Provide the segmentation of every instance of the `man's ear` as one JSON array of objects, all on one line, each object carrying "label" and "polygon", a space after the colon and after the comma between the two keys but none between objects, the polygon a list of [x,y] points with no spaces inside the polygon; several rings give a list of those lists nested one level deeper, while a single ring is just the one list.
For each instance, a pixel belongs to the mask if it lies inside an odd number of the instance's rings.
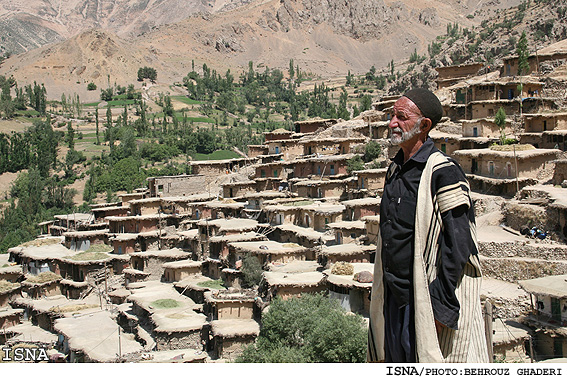
[{"label": "man's ear", "polygon": [[421,124],[420,128],[422,132],[424,132],[428,133],[432,127],[432,123],[431,119],[428,118],[424,118],[421,123]]}]

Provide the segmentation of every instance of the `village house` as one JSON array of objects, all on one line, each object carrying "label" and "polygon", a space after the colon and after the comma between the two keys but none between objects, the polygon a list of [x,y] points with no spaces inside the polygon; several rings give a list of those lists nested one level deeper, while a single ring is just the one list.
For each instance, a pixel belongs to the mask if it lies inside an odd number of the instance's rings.
[{"label": "village house", "polygon": [[84,251],[88,250],[91,246],[96,245],[104,245],[108,243],[107,233],[109,232],[108,228],[103,230],[77,231],[72,232],[68,232],[62,233],[65,239],[64,244],[68,249],[75,251]]},{"label": "village house", "polygon": [[318,156],[325,155],[342,155],[351,153],[354,145],[366,143],[366,138],[364,137],[338,138],[340,137],[317,137],[319,136],[311,138],[302,138],[301,143],[303,146],[303,150],[302,154],[306,156],[310,156],[314,154]]},{"label": "village house", "polygon": [[374,196],[381,195],[384,187],[387,170],[387,168],[378,168],[376,169],[372,169],[358,170],[353,172],[353,173],[357,179],[358,186],[356,192],[361,193],[367,196]]},{"label": "village house", "polygon": [[207,184],[206,175],[199,174],[198,169],[192,167],[193,171],[193,175],[160,176],[162,177],[151,177],[147,179],[149,188],[148,197],[152,198],[164,196],[187,196],[204,192]]},{"label": "village house", "polygon": [[291,190],[300,197],[324,199],[332,199],[339,200],[345,197],[349,190],[355,187],[356,179],[353,177],[347,177],[349,178],[341,179],[305,180],[298,179],[296,180],[290,180],[291,186]]},{"label": "village house", "polygon": [[[244,167],[256,163],[256,159],[248,158],[235,158],[233,159],[201,161],[192,161],[189,163],[192,171],[191,171],[193,175],[203,175],[205,178],[201,186],[200,190],[193,193],[198,193],[203,192],[202,188],[206,186],[206,184],[210,182],[211,179],[215,179],[219,176],[233,172],[237,172]],[[176,196],[181,194],[177,193]]]},{"label": "village house", "polygon": [[381,197],[365,197],[365,198],[342,201],[341,204],[345,206],[345,209],[343,215],[343,220],[348,221],[353,221],[360,220],[364,217],[378,215],[380,212]]},{"label": "village house", "polygon": [[[567,42],[565,39],[545,47],[536,51],[534,54],[529,54],[528,61],[529,68],[526,74],[529,75],[534,73],[539,74],[544,72],[546,68],[550,68],[549,63],[566,59],[567,57]],[[503,60],[503,64],[500,71],[501,76],[518,76],[518,56],[514,55],[514,56],[505,57]]]},{"label": "village house", "polygon": [[521,288],[530,294],[532,308],[532,312],[525,320],[526,323],[536,329],[536,334],[535,338],[537,342],[534,347],[536,355],[543,358],[552,358],[567,357],[567,275],[556,275],[526,280],[522,280],[518,282]]},{"label": "village house", "polygon": [[321,232],[328,230],[328,224],[342,220],[344,210],[346,209],[344,205],[340,204],[332,203],[315,202],[311,204],[299,206],[299,217],[297,225],[309,228],[309,227]]},{"label": "village house", "polygon": [[[58,270],[54,273],[59,273],[63,278],[77,282],[81,282],[98,283],[102,282],[114,274],[114,267],[123,267],[120,265],[114,265],[113,261],[117,258],[120,262],[122,260],[118,257],[103,253],[94,253],[94,254],[82,252],[77,254],[57,258],[58,264]],[[122,274],[119,270],[116,274]]]},{"label": "village house", "polygon": [[149,331],[155,341],[156,350],[164,350],[187,349],[203,350],[203,337],[206,333],[207,324],[206,316],[194,310],[196,306],[195,302],[186,296],[180,296],[176,289],[169,284],[156,281],[143,281],[145,282],[130,283],[127,288],[133,293],[126,298],[132,303],[132,310],[139,318],[151,321],[151,327]]},{"label": "village house", "polygon": [[103,207],[92,208],[91,210],[94,216],[94,220],[97,222],[104,222],[104,219],[109,216],[127,216],[129,213],[131,208],[129,204],[127,205],[119,205],[115,206]]},{"label": "village house", "polygon": [[258,158],[259,156],[268,154],[268,147],[265,145],[248,145],[248,152],[247,156],[251,158]]},{"label": "village house", "polygon": [[555,113],[523,114],[522,117],[524,125],[524,133],[520,133],[520,142],[532,144],[533,146],[541,148],[555,148],[563,151],[567,150],[566,140],[567,130],[567,113],[563,112]]},{"label": "village house", "polygon": [[223,198],[232,198],[245,197],[256,192],[256,181],[252,180],[245,180],[247,181],[225,183],[221,185],[222,187]]},{"label": "village house", "polygon": [[[10,307],[6,307],[4,308],[0,308],[0,330],[5,330],[11,327],[19,324],[23,314],[25,310],[21,309],[14,309]],[[2,339],[2,335],[0,335],[0,343],[5,344],[7,340]]]},{"label": "village house", "polygon": [[477,76],[479,72],[485,65],[481,63],[474,63],[472,64],[466,64],[449,66],[441,67],[437,67],[434,69],[438,72],[438,76],[436,80],[439,89],[449,87],[462,81],[472,77]]},{"label": "village house", "polygon": [[22,245],[8,249],[10,256],[10,261],[22,266],[22,274],[37,275],[41,273],[50,271],[57,274],[60,273],[58,258],[72,255],[77,252],[70,250],[61,244],[61,240],[57,238],[50,238],[46,239],[38,239]]},{"label": "village house", "polygon": [[[353,270],[352,274],[344,275],[334,274],[331,268],[325,270],[323,273],[326,277],[329,294],[329,298],[338,300],[340,304],[347,312],[351,312],[359,314],[365,317],[369,317],[370,307],[370,294],[372,286],[372,281],[368,281],[372,279],[372,275],[374,271],[372,263],[352,263]],[[366,281],[360,281],[364,277],[359,274],[364,271],[366,275]]]},{"label": "village house", "polygon": [[325,246],[318,252],[318,261],[322,266],[327,268],[330,267],[337,262],[360,263],[371,263],[375,260],[373,258],[376,251],[376,245],[361,245],[354,243],[344,243],[339,245]]},{"label": "village house", "polygon": [[120,199],[120,203],[125,206],[128,206],[130,201],[135,200],[142,199],[149,195],[149,188],[139,188],[134,190],[134,192],[130,193],[120,194],[118,195]]},{"label": "village house", "polygon": [[291,139],[294,133],[293,131],[288,130],[281,128],[279,128],[272,131],[263,132],[265,139],[266,142],[270,141],[281,140],[286,140]]},{"label": "village house", "polygon": [[[219,219],[203,220],[198,223],[199,234],[199,238],[201,246],[200,252],[204,258],[212,257],[210,250],[210,241],[212,237],[219,236],[225,236],[236,235],[249,232],[254,232],[258,226],[258,222],[255,220],[236,218],[221,218]],[[216,252],[220,252],[217,249]]]},{"label": "village house", "polygon": [[387,113],[393,106],[398,99],[399,99],[400,95],[391,95],[387,96],[382,96],[379,101],[373,103],[372,106],[375,111],[381,111]]},{"label": "village house", "polygon": [[275,161],[275,162],[260,164],[256,165],[256,173],[254,179],[257,183],[260,178],[270,178],[287,179],[289,175],[293,172],[293,163],[286,161]]},{"label": "village house", "polygon": [[328,224],[331,234],[335,236],[334,242],[338,245],[345,244],[356,243],[361,240],[361,238],[365,236],[366,230],[366,226],[365,222],[361,221],[341,221]]},{"label": "village house", "polygon": [[478,143],[482,143],[486,147],[487,142],[495,142],[499,141],[502,131],[507,138],[508,138],[514,135],[512,126],[510,121],[507,119],[503,130],[494,122],[494,118],[481,118],[483,119],[462,120],[462,137],[474,138],[478,138]]},{"label": "village house", "polygon": [[450,156],[454,153],[453,152],[461,149],[461,136],[459,135],[444,133],[437,130],[433,130],[429,133],[429,137],[433,140],[435,147],[444,153]]},{"label": "village house", "polygon": [[227,260],[229,255],[229,247],[228,245],[232,242],[257,241],[262,241],[267,240],[266,236],[262,234],[258,233],[254,231],[245,231],[241,232],[238,232],[234,234],[220,235],[216,235],[208,239],[209,247],[208,249],[209,253],[209,257],[213,259],[217,259],[221,261],[221,263]]},{"label": "village house", "polygon": [[510,320],[496,319],[493,323],[493,349],[494,361],[510,363],[516,363],[520,362],[525,363],[531,362],[526,347],[529,346],[529,342],[532,332],[529,327],[523,325],[516,321]]},{"label": "village house", "polygon": [[314,259],[314,253],[309,249],[294,243],[283,243],[270,240],[264,241],[232,242],[228,244],[229,248],[229,256],[228,260],[231,267],[235,267],[237,261],[243,260],[247,255],[256,256],[262,265],[275,262],[286,263],[295,260],[310,260]]},{"label": "village house", "polygon": [[536,149],[527,145],[508,145],[501,148],[496,146],[489,149],[476,149],[455,151],[453,155],[466,173],[472,188],[479,191],[511,196],[526,185],[536,183],[541,172],[554,160],[558,158],[560,151],[553,149]]},{"label": "village house", "polygon": [[36,276],[32,275],[27,275],[24,281],[20,282],[22,292],[26,294],[28,298],[34,299],[62,295],[60,283],[62,276],[49,272],[43,272]]},{"label": "village house", "polygon": [[187,259],[191,256],[191,252],[186,252],[179,249],[173,249],[137,252],[130,254],[130,265],[132,269],[151,274],[145,278],[148,280],[161,280],[164,275],[164,264],[170,262]]},{"label": "village house", "polygon": [[274,140],[266,141],[265,143],[268,147],[268,154],[280,155],[281,159],[287,161],[292,160],[299,156],[303,155],[303,146],[298,139],[284,139],[280,140]]},{"label": "village house", "polygon": [[302,294],[326,292],[327,290],[325,276],[317,270],[318,266],[315,262],[293,262],[278,266],[270,265],[269,270],[263,273],[264,279],[263,287],[260,292],[264,301],[269,302],[273,300],[276,296],[284,300],[294,297],[298,297]]},{"label": "village house", "polygon": [[203,262],[190,259],[182,259],[168,262],[161,264],[164,270],[163,277],[166,282],[178,282],[183,280],[188,277],[193,276],[200,275],[201,273]]},{"label": "village house", "polygon": [[364,221],[366,226],[366,242],[372,244],[377,244],[377,238],[379,233],[379,229],[380,215],[374,216],[366,216],[361,218],[361,221]]},{"label": "village house", "polygon": [[211,321],[212,353],[216,358],[229,360],[234,359],[240,355],[248,345],[254,343],[260,331],[260,325],[254,320],[244,320],[223,319]]},{"label": "village house", "polygon": [[8,306],[11,301],[15,298],[21,296],[21,285],[18,283],[13,283],[2,280],[0,283],[0,308]]},{"label": "village house", "polygon": [[256,303],[256,291],[252,290],[223,290],[212,292],[205,292],[203,312],[208,316],[208,321],[221,320],[251,320],[256,318],[259,314]]},{"label": "village house", "polygon": [[55,223],[51,226],[50,231],[52,236],[59,236],[66,231],[70,231],[83,230],[87,229],[87,225],[91,224],[93,220],[93,214],[77,213],[71,213],[73,214],[61,215],[55,215],[54,218]]},{"label": "village house", "polygon": [[287,224],[276,225],[270,236],[273,240],[291,242],[307,248],[312,249],[318,246],[328,243],[333,238],[327,234],[317,231],[311,228],[307,228],[292,224],[286,223]]},{"label": "village house", "polygon": [[294,124],[296,134],[297,133],[305,134],[314,133],[321,129],[324,130],[330,127],[339,121],[335,119],[310,119],[312,120],[300,121],[296,121]]},{"label": "village house", "polygon": [[117,216],[111,216],[106,218],[109,228],[108,233],[111,238],[113,234],[128,233],[140,233],[163,230],[166,229],[173,229],[179,224],[179,219],[176,215],[157,213],[151,214],[119,217]]},{"label": "village house", "polygon": [[348,176],[347,167],[347,161],[355,156],[355,154],[342,154],[340,155],[327,155],[301,159],[298,159],[293,162],[293,175],[297,178],[308,178],[312,176],[315,176],[320,179],[324,177]]}]

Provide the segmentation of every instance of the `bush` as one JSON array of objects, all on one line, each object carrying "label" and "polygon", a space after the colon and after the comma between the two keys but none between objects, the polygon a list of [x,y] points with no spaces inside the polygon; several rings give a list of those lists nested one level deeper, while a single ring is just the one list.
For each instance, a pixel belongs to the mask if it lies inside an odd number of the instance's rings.
[{"label": "bush", "polygon": [[252,256],[248,255],[243,261],[241,270],[244,276],[244,284],[249,287],[253,287],[259,285],[262,278],[263,271],[260,262],[256,256]]},{"label": "bush", "polygon": [[256,343],[247,347],[242,354],[236,361],[242,363],[303,363],[314,362],[337,363],[364,362],[366,358],[367,342],[367,330],[361,315],[347,314],[336,300],[329,299],[322,294],[304,294],[299,298],[292,298],[288,300],[283,300],[278,297],[271,304],[269,310],[262,318],[262,327]]},{"label": "bush", "polygon": [[95,84],[91,82],[89,84],[88,82],[87,89],[89,91],[93,91],[97,89],[97,88],[96,84]]}]

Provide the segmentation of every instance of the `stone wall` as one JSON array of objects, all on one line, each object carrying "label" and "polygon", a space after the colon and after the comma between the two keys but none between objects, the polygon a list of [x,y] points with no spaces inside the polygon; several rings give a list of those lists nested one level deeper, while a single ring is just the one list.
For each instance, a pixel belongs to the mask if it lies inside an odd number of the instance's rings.
[{"label": "stone wall", "polygon": [[511,282],[553,275],[562,275],[567,274],[567,261],[554,261],[548,262],[543,260],[539,260],[516,258],[481,258],[481,267],[484,276],[506,281]]},{"label": "stone wall", "polygon": [[158,351],[163,350],[171,350],[188,349],[203,350],[203,345],[201,335],[201,330],[196,330],[192,331],[183,332],[161,333],[155,333],[155,338],[157,349]]}]

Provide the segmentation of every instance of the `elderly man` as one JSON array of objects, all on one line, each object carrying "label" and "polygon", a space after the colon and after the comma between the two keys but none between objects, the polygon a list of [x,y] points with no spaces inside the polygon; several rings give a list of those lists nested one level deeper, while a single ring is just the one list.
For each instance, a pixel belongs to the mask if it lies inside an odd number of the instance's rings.
[{"label": "elderly man", "polygon": [[438,98],[430,91],[423,89],[412,89],[395,102],[390,123],[391,142],[401,147],[388,170],[380,209],[380,232],[377,245],[371,303],[368,351],[368,360],[374,362],[489,362],[480,299],[480,285],[481,275],[475,236],[474,208],[469,193],[469,187],[462,170],[456,162],[438,150],[428,136],[429,132],[442,118],[442,107]]}]

